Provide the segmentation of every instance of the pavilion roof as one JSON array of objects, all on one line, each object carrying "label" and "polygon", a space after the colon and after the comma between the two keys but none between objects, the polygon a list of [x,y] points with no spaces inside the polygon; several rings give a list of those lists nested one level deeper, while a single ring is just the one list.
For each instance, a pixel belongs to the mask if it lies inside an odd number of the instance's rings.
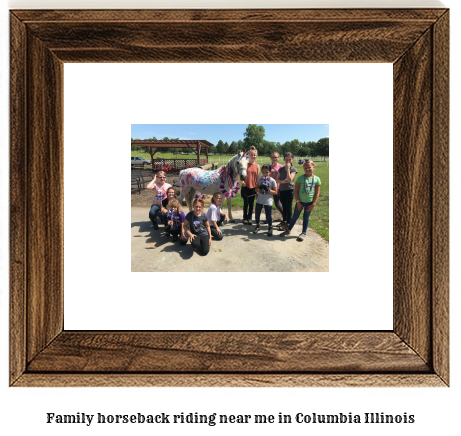
[{"label": "pavilion roof", "polygon": [[199,145],[207,147],[214,146],[213,144],[208,141],[204,140],[131,140],[131,144],[140,145],[148,147],[169,148],[183,148],[188,146],[195,147]]}]

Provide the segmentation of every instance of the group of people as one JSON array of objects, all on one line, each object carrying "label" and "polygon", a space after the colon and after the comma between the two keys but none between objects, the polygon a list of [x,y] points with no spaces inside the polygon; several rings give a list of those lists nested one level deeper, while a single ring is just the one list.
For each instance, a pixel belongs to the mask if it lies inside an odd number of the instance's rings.
[{"label": "group of people", "polygon": [[[253,233],[257,234],[261,230],[260,220],[261,212],[264,207],[268,227],[267,236],[273,236],[272,206],[275,205],[282,215],[282,220],[277,229],[281,231],[280,237],[288,237],[300,214],[304,209],[302,232],[298,237],[298,241],[303,241],[306,236],[310,215],[319,198],[321,182],[319,177],[313,175],[315,164],[307,159],[303,164],[304,173],[296,178],[297,170],[292,164],[294,156],[290,153],[285,153],[284,157],[285,165],[278,164],[279,154],[275,152],[271,154],[271,165],[267,164],[260,166],[256,162],[258,154],[255,147],[251,147],[248,153],[249,158],[246,178],[242,183],[241,195],[244,201],[244,208],[243,225],[253,225],[252,218],[255,198],[256,199],[255,216],[255,226]],[[224,222],[228,220],[228,216],[222,211],[223,195],[220,191],[214,194],[208,211],[204,214],[204,202],[200,197],[193,200],[193,210],[186,215],[182,210],[181,204],[175,197],[175,189],[166,182],[166,174],[160,170],[146,188],[153,190],[155,195],[149,214],[150,219],[155,230],[159,229],[157,218],[164,224],[166,237],[172,237],[174,242],[179,239],[181,245],[186,245],[189,239],[194,250],[203,255],[208,254],[213,239],[222,240],[223,234],[220,228]],[[293,214],[292,208],[293,197],[297,203]]]},{"label": "group of people", "polygon": [[[309,160],[303,161],[303,174],[296,178],[297,170],[293,165],[294,156],[289,152],[285,153],[284,158],[285,165],[279,164],[279,153],[275,152],[271,153],[271,164],[266,164],[261,167],[256,162],[258,154],[255,147],[251,147],[249,151],[249,161],[247,171],[247,177],[242,184],[242,190],[241,194],[244,200],[243,224],[252,225],[252,217],[255,198],[256,202],[255,217],[256,227],[252,233],[258,233],[260,229],[260,215],[264,205],[268,227],[268,236],[273,236],[272,215],[273,203],[282,215],[282,220],[277,229],[281,231],[280,237],[290,236],[293,227],[304,209],[302,232],[298,237],[298,241],[303,241],[306,236],[310,215],[318,200],[320,193],[321,179],[314,175],[315,164]],[[296,204],[294,212],[292,206],[294,197]],[[261,170],[263,176],[259,176]]]}]

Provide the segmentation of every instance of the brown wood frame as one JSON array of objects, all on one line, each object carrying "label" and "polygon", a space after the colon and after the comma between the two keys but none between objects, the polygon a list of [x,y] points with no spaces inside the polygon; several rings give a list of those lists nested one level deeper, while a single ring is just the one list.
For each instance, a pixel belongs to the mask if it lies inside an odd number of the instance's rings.
[{"label": "brown wood frame", "polygon": [[[11,298],[10,382],[11,386],[185,386],[445,386],[449,385],[448,260],[448,95],[449,11],[445,9],[324,10],[246,10],[38,11],[11,11],[11,116],[10,261]],[[394,78],[394,324],[393,331],[271,331],[179,332],[157,331],[63,331],[63,62],[393,62]]]}]

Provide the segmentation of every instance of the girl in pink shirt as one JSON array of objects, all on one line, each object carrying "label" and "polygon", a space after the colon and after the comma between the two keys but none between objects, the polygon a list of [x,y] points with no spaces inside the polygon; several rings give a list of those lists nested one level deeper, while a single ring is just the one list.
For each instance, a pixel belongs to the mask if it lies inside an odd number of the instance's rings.
[{"label": "girl in pink shirt", "polygon": [[[275,181],[277,178],[279,168],[283,168],[283,165],[278,162],[279,160],[279,153],[277,152],[273,152],[270,157],[271,157],[271,176]],[[279,212],[281,213],[283,218],[283,208],[280,202],[280,192],[279,194],[280,183],[278,183],[277,186],[277,194],[273,195],[274,203]]]},{"label": "girl in pink shirt", "polygon": [[148,189],[153,190],[155,196],[151,208],[149,212],[149,217],[152,223],[154,230],[158,230],[157,217],[160,213],[162,206],[162,202],[167,196],[167,189],[172,186],[166,182],[166,175],[164,171],[159,171],[154,177],[154,179],[145,187]]}]

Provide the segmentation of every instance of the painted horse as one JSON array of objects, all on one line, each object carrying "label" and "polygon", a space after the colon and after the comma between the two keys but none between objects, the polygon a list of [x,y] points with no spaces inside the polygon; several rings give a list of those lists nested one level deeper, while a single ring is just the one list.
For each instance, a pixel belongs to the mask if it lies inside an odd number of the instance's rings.
[{"label": "painted horse", "polygon": [[190,168],[182,170],[179,175],[180,189],[180,194],[179,201],[182,202],[184,198],[190,211],[192,211],[192,201],[197,191],[203,194],[213,194],[219,191],[227,198],[229,222],[234,222],[231,210],[231,198],[239,191],[239,177],[241,181],[246,180],[248,163],[247,157],[245,152],[239,152],[237,155],[230,159],[228,163],[217,170],[207,171],[200,168]]}]

